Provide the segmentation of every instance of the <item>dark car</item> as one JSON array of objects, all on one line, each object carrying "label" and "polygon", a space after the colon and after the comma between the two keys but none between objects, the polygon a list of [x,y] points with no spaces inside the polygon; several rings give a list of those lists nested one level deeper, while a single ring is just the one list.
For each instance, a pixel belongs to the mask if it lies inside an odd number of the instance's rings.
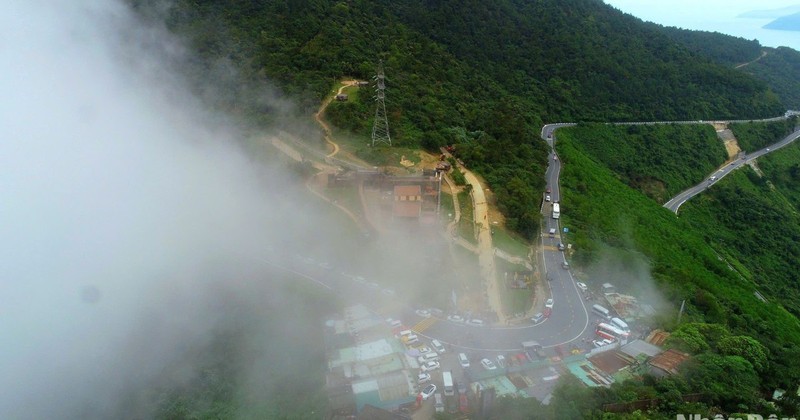
[{"label": "dark car", "polygon": [[551,188],[549,187],[546,188],[546,193],[549,194],[551,193]]}]

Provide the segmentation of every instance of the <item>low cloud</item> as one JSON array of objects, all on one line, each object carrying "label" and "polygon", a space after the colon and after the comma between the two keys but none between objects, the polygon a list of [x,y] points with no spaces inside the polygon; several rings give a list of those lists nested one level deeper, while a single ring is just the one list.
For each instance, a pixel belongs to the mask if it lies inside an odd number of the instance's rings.
[{"label": "low cloud", "polygon": [[[13,0],[0,3],[0,131],[0,256],[0,336],[4,345],[0,347],[0,418],[59,418],[109,416],[127,391],[151,380],[190,346],[204,342],[221,318],[213,305],[222,289],[240,297],[255,289],[269,297],[269,272],[252,255],[269,255],[271,249],[307,240],[313,235],[315,215],[296,201],[281,172],[249,159],[238,146],[242,135],[222,116],[206,111],[175,70],[185,55],[183,47],[158,28],[143,25],[122,2]],[[278,304],[281,298],[270,296],[266,303]]]}]

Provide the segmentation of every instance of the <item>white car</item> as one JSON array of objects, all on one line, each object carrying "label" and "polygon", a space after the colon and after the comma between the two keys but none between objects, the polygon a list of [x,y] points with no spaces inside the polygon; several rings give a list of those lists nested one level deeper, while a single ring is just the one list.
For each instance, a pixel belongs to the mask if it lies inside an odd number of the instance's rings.
[{"label": "white car", "polygon": [[458,357],[460,365],[464,368],[468,368],[470,367],[470,363],[468,358],[465,353],[459,353]]},{"label": "white car", "polygon": [[423,400],[427,400],[430,397],[435,393],[437,388],[435,384],[429,384],[421,391],[421,395]]},{"label": "white car", "polygon": [[391,318],[387,318],[386,321],[387,324],[394,328],[397,328],[402,326],[402,322],[399,320],[398,320]]},{"label": "white car", "polygon": [[431,375],[428,373],[422,373],[418,374],[418,383],[421,384],[428,382],[431,380]]},{"label": "white car", "polygon": [[552,298],[548,298],[545,304],[546,309],[547,308],[553,308],[554,304],[554,302]]},{"label": "white car", "polygon": [[498,355],[497,358],[497,363],[500,368],[504,368],[506,364],[505,361],[505,357],[502,355]]},{"label": "white car", "polygon": [[419,316],[427,318],[431,316],[431,314],[429,310],[423,309],[419,309],[414,312]]},{"label": "white car", "polygon": [[495,364],[490,360],[487,358],[485,358],[481,360],[481,365],[487,370],[494,370],[497,368]]},{"label": "white car", "polygon": [[531,321],[535,324],[537,324],[543,321],[545,317],[544,318],[544,314],[540,312],[540,313],[535,314],[531,319]]},{"label": "white car", "polygon": [[447,317],[447,319],[453,322],[462,323],[465,321],[463,317],[458,315],[451,315]]},{"label": "white car", "polygon": [[597,349],[597,347],[601,347],[612,344],[616,341],[615,340],[605,339],[601,340],[597,339],[592,341],[592,343]]},{"label": "white car", "polygon": [[484,322],[482,320],[478,319],[470,319],[471,320],[467,321],[467,324],[475,326],[483,326],[484,324]]},{"label": "white car", "polygon": [[546,195],[545,197],[545,201],[548,202],[552,201],[551,200],[551,196],[550,195]]},{"label": "white car", "polygon": [[437,352],[440,354],[445,353],[446,351],[445,347],[436,339],[435,339],[431,341],[431,345],[435,350]]},{"label": "white car", "polygon": [[576,282],[577,287],[582,291],[585,292],[588,290],[588,286],[584,283],[580,282]]},{"label": "white car", "polygon": [[424,372],[429,372],[440,368],[440,365],[438,361],[429,361],[422,365],[421,366],[421,370]]}]

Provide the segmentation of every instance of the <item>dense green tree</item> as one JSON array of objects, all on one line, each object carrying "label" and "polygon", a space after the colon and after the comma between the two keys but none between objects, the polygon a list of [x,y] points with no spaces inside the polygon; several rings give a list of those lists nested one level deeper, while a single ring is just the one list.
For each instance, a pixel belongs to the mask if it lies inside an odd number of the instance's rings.
[{"label": "dense green tree", "polygon": [[761,343],[749,336],[730,336],[722,338],[717,344],[718,350],[722,355],[739,356],[751,363],[756,371],[763,371],[767,365],[767,350]]}]

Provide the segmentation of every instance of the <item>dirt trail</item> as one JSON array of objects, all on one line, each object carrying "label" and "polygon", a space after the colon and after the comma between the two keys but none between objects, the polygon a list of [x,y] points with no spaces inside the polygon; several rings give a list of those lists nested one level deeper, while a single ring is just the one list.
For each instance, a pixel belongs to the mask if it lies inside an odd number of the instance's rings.
[{"label": "dirt trail", "polygon": [[314,117],[318,124],[323,128],[325,141],[332,146],[332,151],[326,157],[334,157],[339,151],[339,146],[332,139],[331,129],[324,120],[324,114],[326,109],[335,97],[341,94],[344,89],[348,87],[357,85],[357,80],[343,81],[341,86],[340,86],[336,94],[327,98],[321,105]]},{"label": "dirt trail", "polygon": [[749,62],[743,63],[735,66],[735,69],[738,69],[746,66],[760,60],[761,59],[767,55],[767,51],[762,51],[760,56],[753,60]]}]

